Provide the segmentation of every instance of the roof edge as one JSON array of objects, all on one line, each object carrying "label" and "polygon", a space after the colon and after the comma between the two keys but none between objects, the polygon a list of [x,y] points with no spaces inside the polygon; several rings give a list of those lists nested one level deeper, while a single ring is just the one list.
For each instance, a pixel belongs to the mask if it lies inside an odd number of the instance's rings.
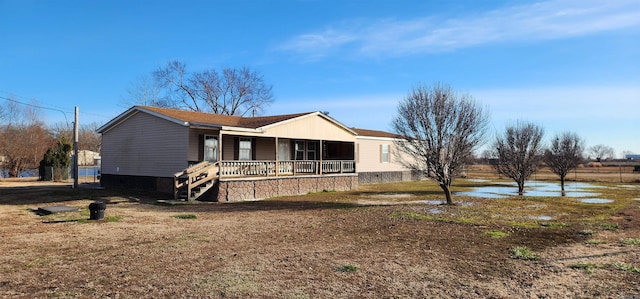
[{"label": "roof edge", "polygon": [[182,121],[166,115],[152,111],[136,105],[137,106],[133,106],[117,116],[96,130],[97,132],[102,134],[108,131],[115,126],[116,126],[125,120],[139,112],[143,112],[156,117],[184,126],[189,126],[189,122]]}]

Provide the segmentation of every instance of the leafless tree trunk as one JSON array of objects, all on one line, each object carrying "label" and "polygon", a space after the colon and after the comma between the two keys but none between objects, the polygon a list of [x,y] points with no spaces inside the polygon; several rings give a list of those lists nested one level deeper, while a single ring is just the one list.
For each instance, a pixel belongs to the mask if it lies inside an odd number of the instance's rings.
[{"label": "leafless tree trunk", "polygon": [[178,61],[171,61],[164,67],[153,72],[153,76],[158,85],[166,90],[163,105],[195,111],[213,112],[218,114],[235,115],[243,115],[261,113],[265,107],[274,101],[272,86],[266,84],[261,74],[246,67],[240,68],[224,68],[219,72],[213,69],[192,73],[187,72],[185,63]]},{"label": "leafless tree trunk", "polygon": [[422,86],[414,88],[411,92],[398,106],[398,113],[393,122],[394,131],[401,136],[402,140],[396,143],[397,148],[408,155],[409,159],[401,161],[406,167],[424,174],[436,181],[444,192],[447,204],[452,204],[450,187],[454,179],[462,170],[464,165],[471,161],[473,152],[482,142],[489,122],[488,115],[473,99],[470,95],[460,95],[456,93],[447,85],[436,84],[432,87]]},{"label": "leafless tree trunk", "polygon": [[548,167],[550,167],[552,171],[560,177],[561,185],[561,190],[563,197],[565,194],[565,179],[570,170],[577,168],[583,159],[584,142],[576,133],[566,132],[555,136],[551,143],[550,147],[545,151],[544,160]]},{"label": "leafless tree trunk", "polygon": [[518,194],[523,196],[525,183],[530,176],[537,171],[541,157],[543,129],[535,124],[524,122],[519,122],[514,126],[508,126],[503,136],[497,136],[493,146],[494,150],[494,156],[498,160],[493,166],[499,173],[514,180],[518,186]]}]

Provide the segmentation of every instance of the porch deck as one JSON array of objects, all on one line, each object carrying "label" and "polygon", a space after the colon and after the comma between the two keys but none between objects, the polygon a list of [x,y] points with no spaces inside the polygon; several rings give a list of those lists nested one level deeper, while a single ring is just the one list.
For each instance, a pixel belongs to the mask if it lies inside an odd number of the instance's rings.
[{"label": "porch deck", "polygon": [[320,177],[328,175],[351,174],[355,174],[355,160],[328,160],[324,161],[316,160],[304,160],[274,161],[266,160],[260,161],[252,160],[250,161],[223,161],[212,163],[205,161],[195,164],[180,172],[174,174],[174,199],[178,199],[182,195],[185,199],[190,201],[195,200],[201,195],[211,188],[217,182],[223,181],[226,179],[236,179],[251,180],[269,178],[287,177],[316,176]]}]

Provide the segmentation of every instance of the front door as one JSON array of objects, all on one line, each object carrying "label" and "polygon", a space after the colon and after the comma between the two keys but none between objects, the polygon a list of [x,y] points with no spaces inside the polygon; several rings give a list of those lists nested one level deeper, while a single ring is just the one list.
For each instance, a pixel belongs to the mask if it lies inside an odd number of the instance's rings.
[{"label": "front door", "polygon": [[279,139],[278,142],[278,160],[281,161],[287,161],[291,159],[290,156],[290,140],[288,139]]}]

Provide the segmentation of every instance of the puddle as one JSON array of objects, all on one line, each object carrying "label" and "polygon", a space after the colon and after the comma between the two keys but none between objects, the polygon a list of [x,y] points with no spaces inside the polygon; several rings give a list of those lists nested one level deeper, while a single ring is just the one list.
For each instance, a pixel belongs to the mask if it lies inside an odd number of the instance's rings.
[{"label": "puddle", "polygon": [[[421,201],[414,201],[417,202],[432,205],[442,205],[446,204],[446,202],[441,200],[425,200]],[[453,202],[454,205],[465,206],[472,206],[474,202],[458,201],[454,199]]]},{"label": "puddle", "polygon": [[[387,200],[383,200],[384,198],[389,199],[395,198],[396,197],[375,196],[371,196],[380,199],[376,200],[358,200],[356,204],[363,205],[377,206],[400,205],[425,204],[432,205],[441,205],[445,203],[444,201],[434,200],[413,200],[405,201]],[[460,202],[455,202],[458,204],[465,205],[464,203]],[[466,203],[466,205],[471,205],[471,203]]]},{"label": "puddle", "polygon": [[405,193],[385,193],[383,194],[377,194],[372,196],[372,197],[381,198],[406,198],[415,196],[413,194]]},{"label": "puddle", "polygon": [[555,217],[546,215],[542,215],[540,216],[529,216],[530,219],[539,220],[548,221],[554,219],[554,218]]},{"label": "puddle", "polygon": [[432,205],[441,205],[445,203],[444,201],[436,200],[424,200],[426,201],[421,201],[421,202]]},{"label": "puddle", "polygon": [[[518,196],[517,191],[517,184],[514,182],[509,182],[500,185],[479,187],[475,188],[471,191],[460,192],[456,192],[455,195],[470,196],[475,197],[499,199],[514,196]],[[524,196],[562,196],[559,183],[535,181],[530,181],[525,184],[525,191]],[[605,186],[599,186],[586,183],[565,183],[565,197],[581,197],[598,196],[601,194],[586,189],[603,188]]]},{"label": "puddle", "polygon": [[483,179],[468,179],[467,181],[469,182],[482,183],[486,182],[490,182],[489,180]]},{"label": "puddle", "polygon": [[578,200],[583,203],[595,203],[597,204],[610,203],[614,201],[610,199],[596,198],[586,198]]},{"label": "puddle", "polygon": [[430,208],[429,213],[434,214],[438,214],[443,213],[443,211],[435,208],[432,209],[431,210]]},{"label": "puddle", "polygon": [[632,200],[639,201],[640,201],[640,198],[635,198]]}]

